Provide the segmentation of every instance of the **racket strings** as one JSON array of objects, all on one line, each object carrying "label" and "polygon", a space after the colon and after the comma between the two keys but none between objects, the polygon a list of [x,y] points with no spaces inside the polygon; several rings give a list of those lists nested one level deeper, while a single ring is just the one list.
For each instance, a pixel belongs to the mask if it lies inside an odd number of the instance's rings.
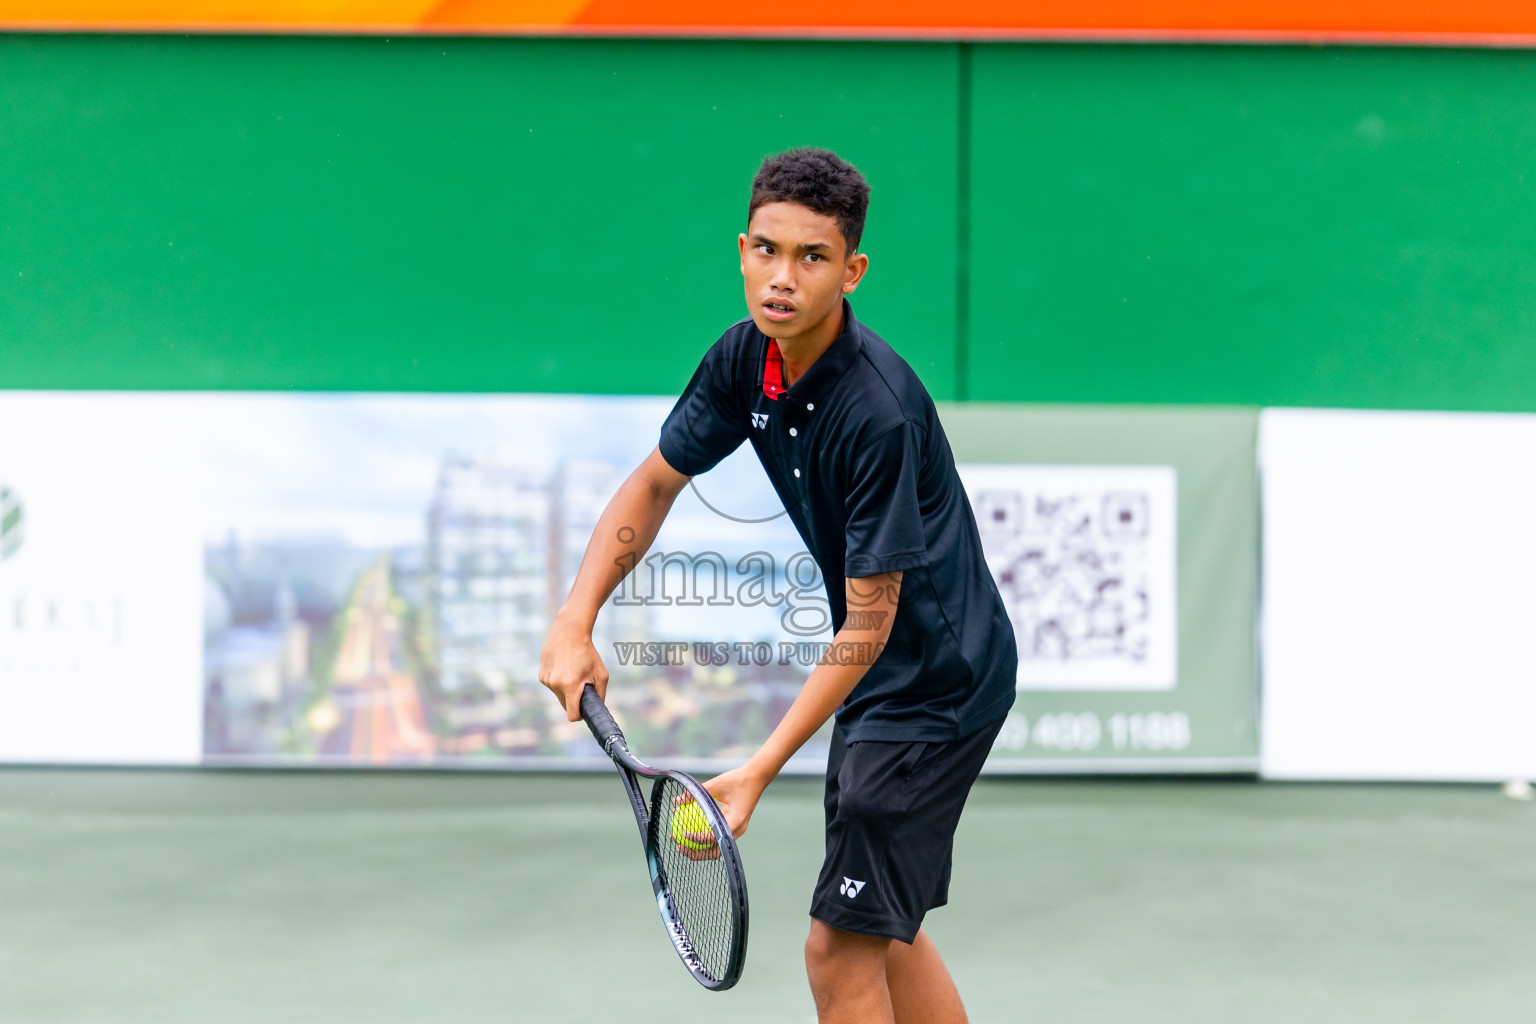
[{"label": "racket strings", "polygon": [[[650,838],[663,868],[674,916],[708,975],[718,980],[727,974],[735,943],[734,898],[726,861],[712,841],[713,826],[698,827],[701,821],[708,822],[684,785],[670,777],[657,781],[658,794],[654,794]],[[705,846],[704,850],[689,849],[678,837],[696,846]]]}]

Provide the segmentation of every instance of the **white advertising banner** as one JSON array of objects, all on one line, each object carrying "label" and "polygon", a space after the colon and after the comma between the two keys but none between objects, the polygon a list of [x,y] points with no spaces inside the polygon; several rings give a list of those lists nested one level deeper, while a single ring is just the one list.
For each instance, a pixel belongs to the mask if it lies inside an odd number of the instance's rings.
[{"label": "white advertising banner", "polygon": [[134,396],[91,394],[37,395],[11,393],[0,398],[0,531],[0,758],[14,762],[196,763],[202,756],[202,552],[194,440],[173,407]]},{"label": "white advertising banner", "polygon": [[1261,416],[1260,453],[1263,495],[1262,771],[1267,777],[1287,779],[1491,780],[1536,777],[1536,589],[1530,585],[1536,563],[1536,416],[1478,414],[1268,410]]}]

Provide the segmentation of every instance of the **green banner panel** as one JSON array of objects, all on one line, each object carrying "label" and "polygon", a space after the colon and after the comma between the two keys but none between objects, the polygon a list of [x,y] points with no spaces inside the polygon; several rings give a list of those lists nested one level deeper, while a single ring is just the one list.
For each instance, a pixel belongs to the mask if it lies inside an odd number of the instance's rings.
[{"label": "green banner panel", "polygon": [[971,66],[970,293],[966,397],[989,400],[1250,404],[1527,411],[1536,409],[1536,306],[1527,300],[1536,284],[1536,53],[1512,51],[1178,47],[1071,47],[988,45],[974,48]]},{"label": "green banner panel", "polygon": [[936,396],[954,395],[957,50],[953,45],[473,39],[8,36],[0,45],[0,387],[677,393],[719,331],[745,313],[735,249],[755,168],[765,154],[800,144],[832,147],[857,164],[874,184],[866,246],[873,264],[858,311],[889,330]]},{"label": "green banner panel", "polygon": [[[1259,535],[1256,459],[1257,410],[1015,406],[977,404],[947,405],[940,411],[957,460],[961,463],[989,559],[1013,618],[1021,655],[1019,699],[988,765],[992,771],[1252,771],[1258,764],[1255,628]],[[1004,484],[1008,471],[1020,474],[1015,504]],[[1156,493],[1161,478],[1173,502]],[[1176,534],[1165,519],[1176,508]]]}]

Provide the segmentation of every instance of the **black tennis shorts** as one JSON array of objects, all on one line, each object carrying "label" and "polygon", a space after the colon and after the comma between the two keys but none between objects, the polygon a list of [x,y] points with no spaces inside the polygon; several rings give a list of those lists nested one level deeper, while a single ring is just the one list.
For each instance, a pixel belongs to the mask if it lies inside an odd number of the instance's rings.
[{"label": "black tennis shorts", "polygon": [[963,806],[1003,723],[1003,717],[978,731],[950,742],[876,741],[845,742],[841,728],[835,725],[828,767],[825,799],[826,855],[809,914],[833,928],[913,942],[927,911],[947,903],[954,836]]}]

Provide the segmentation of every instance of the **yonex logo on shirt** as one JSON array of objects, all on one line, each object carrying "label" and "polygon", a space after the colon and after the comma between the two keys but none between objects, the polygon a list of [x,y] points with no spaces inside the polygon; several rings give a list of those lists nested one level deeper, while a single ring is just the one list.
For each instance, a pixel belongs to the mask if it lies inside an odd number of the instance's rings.
[{"label": "yonex logo on shirt", "polygon": [[839,892],[846,895],[850,899],[854,899],[866,884],[864,881],[854,880],[844,876],[843,883],[839,888]]},{"label": "yonex logo on shirt", "polygon": [[767,413],[754,413],[750,414],[754,426],[758,428],[765,428],[769,418]]}]

